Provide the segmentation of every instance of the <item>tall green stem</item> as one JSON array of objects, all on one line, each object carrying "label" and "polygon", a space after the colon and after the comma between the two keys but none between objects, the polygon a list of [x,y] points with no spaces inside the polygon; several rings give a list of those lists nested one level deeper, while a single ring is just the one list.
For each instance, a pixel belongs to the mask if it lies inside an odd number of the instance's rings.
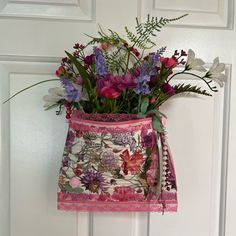
[{"label": "tall green stem", "polygon": [[129,65],[130,55],[131,53],[129,49],[127,60],[125,72],[125,75],[127,73]]},{"label": "tall green stem", "polygon": [[53,81],[57,81],[60,79],[49,79],[51,80],[47,80],[41,81],[25,88],[19,91],[13,95],[5,101],[2,103],[4,104],[19,94],[31,88],[43,83]]},{"label": "tall green stem", "polygon": [[139,95],[138,106],[138,114],[140,111],[141,101],[142,99],[142,95]]}]

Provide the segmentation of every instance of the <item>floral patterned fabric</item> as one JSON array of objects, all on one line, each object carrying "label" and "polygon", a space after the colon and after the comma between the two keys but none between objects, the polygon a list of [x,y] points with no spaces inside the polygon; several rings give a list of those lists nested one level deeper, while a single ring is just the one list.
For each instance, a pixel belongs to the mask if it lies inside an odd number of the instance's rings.
[{"label": "floral patterned fabric", "polygon": [[[176,183],[174,169],[168,146],[164,134],[157,135],[152,128],[152,123],[151,118],[125,120],[125,114],[115,118],[116,121],[112,122],[108,114],[102,114],[103,118],[99,117],[95,120],[84,119],[86,116],[79,112],[74,112],[69,124],[69,128],[61,166],[58,184],[58,209],[64,210],[87,211],[177,211],[177,204]],[[106,122],[104,117],[110,122]]]}]

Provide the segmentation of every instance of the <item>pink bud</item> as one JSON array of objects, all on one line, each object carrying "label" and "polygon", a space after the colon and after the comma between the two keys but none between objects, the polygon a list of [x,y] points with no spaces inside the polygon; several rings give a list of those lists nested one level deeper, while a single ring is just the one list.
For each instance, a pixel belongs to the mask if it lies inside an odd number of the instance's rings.
[{"label": "pink bud", "polygon": [[76,79],[76,83],[79,85],[82,85],[83,84],[83,80],[82,77],[78,76]]},{"label": "pink bud", "polygon": [[79,186],[80,182],[79,178],[75,177],[74,176],[71,180],[70,178],[69,185],[73,188],[75,188]]}]

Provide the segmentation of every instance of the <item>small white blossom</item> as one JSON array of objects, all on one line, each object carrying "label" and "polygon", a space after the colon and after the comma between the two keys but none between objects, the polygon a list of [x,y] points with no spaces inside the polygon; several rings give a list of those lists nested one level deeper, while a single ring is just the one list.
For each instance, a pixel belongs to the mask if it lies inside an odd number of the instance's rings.
[{"label": "small white blossom", "polygon": [[225,81],[226,83],[226,75],[224,73],[220,73],[225,71],[225,64],[223,63],[219,63],[219,59],[218,57],[214,59],[213,64],[210,68],[206,75],[207,75],[207,77],[217,82],[220,86],[221,87],[223,87],[224,83]]},{"label": "small white blossom", "polygon": [[204,72],[207,70],[202,66],[206,63],[201,59],[199,58],[195,58],[195,54],[193,50],[189,49],[188,51],[188,55],[186,64],[185,69],[188,70],[194,70]]},{"label": "small white blossom", "polygon": [[89,98],[87,93],[85,89],[82,89],[82,86],[76,83],[72,83],[75,89],[76,89],[81,92],[81,100],[85,101],[89,101]]},{"label": "small white blossom", "polygon": [[48,107],[53,105],[55,104],[62,99],[65,99],[65,94],[63,89],[58,87],[54,87],[56,88],[51,88],[48,90],[49,94],[44,96],[43,99],[45,102],[44,107]]}]

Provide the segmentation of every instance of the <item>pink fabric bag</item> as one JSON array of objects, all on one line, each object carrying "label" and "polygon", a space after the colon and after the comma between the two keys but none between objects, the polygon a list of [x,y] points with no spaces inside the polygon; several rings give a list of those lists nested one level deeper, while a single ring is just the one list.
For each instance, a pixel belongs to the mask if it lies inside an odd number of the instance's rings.
[{"label": "pink fabric bag", "polygon": [[136,115],[128,114],[87,114],[75,111],[69,123],[69,128],[60,171],[58,186],[58,209],[72,211],[100,211],[143,212],[155,211],[153,212],[177,211],[177,195],[176,180],[174,168],[168,145],[164,134],[158,134],[153,130],[151,118],[138,119]]}]

